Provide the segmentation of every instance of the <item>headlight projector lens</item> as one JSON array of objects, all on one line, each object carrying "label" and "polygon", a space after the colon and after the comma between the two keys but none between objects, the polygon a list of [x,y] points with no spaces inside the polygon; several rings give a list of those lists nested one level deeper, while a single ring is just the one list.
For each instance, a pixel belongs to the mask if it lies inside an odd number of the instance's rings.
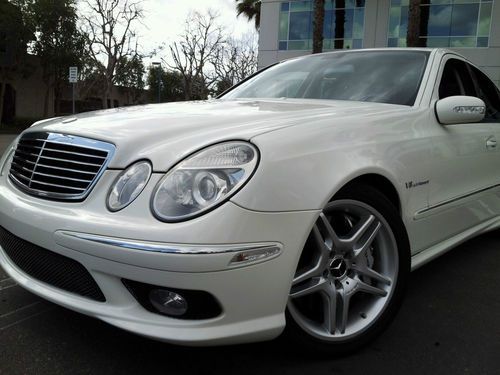
[{"label": "headlight projector lens", "polygon": [[157,218],[164,221],[171,222],[186,220],[199,215],[224,202],[240,188],[250,177],[257,166],[258,158],[258,151],[252,144],[240,141],[222,143],[209,147],[187,158],[171,170],[158,184],[152,199],[152,209]]}]

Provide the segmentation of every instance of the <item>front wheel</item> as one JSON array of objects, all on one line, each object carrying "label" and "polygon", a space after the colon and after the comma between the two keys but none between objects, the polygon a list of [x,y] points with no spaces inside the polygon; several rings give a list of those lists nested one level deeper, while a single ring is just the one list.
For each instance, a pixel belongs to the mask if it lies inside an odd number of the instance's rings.
[{"label": "front wheel", "polygon": [[410,268],[410,254],[408,240],[404,226],[395,208],[387,198],[377,190],[367,186],[358,186],[338,194],[322,211],[313,227],[301,256],[292,284],[287,309],[287,329],[292,336],[313,349],[326,349],[330,352],[343,354],[357,349],[374,338],[387,327],[400,306]]}]

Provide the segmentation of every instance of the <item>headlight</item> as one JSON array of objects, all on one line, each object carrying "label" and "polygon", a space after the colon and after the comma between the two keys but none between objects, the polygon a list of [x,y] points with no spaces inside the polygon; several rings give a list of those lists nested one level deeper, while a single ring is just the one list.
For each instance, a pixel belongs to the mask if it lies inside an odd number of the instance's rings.
[{"label": "headlight", "polygon": [[121,173],[116,179],[110,190],[108,198],[108,209],[114,212],[123,209],[135,200],[143,190],[149,180],[152,172],[152,168],[150,163],[146,161],[141,161],[134,164]]},{"label": "headlight", "polygon": [[11,164],[15,151],[18,141],[20,137],[17,137],[7,148],[5,152],[1,158],[0,159],[0,176],[3,176],[7,170],[7,166]]},{"label": "headlight", "polygon": [[152,211],[160,220],[174,222],[188,219],[199,215],[224,202],[240,188],[251,176],[257,165],[258,159],[258,151],[253,145],[240,141],[232,141],[211,146],[189,157],[172,169],[158,184],[152,199]]}]

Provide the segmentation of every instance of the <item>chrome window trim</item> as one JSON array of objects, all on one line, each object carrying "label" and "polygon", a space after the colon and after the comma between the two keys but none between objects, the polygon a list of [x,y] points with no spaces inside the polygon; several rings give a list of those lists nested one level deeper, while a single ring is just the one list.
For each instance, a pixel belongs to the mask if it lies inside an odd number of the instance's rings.
[{"label": "chrome window trim", "polygon": [[[52,143],[83,147],[89,149],[107,152],[106,159],[87,188],[80,194],[72,194],[48,192],[28,187],[25,185],[9,172],[9,178],[18,189],[27,194],[44,199],[79,202],[84,200],[91,192],[107,168],[114,155],[116,148],[114,144],[89,138],[82,137],[69,134],[46,132],[29,132],[22,135],[19,139],[19,141],[26,139]],[[45,142],[36,161],[33,171],[35,171],[46,143]],[[17,150],[17,144],[13,155]],[[84,171],[78,173],[86,173]],[[78,162],[73,163],[78,165]]]}]

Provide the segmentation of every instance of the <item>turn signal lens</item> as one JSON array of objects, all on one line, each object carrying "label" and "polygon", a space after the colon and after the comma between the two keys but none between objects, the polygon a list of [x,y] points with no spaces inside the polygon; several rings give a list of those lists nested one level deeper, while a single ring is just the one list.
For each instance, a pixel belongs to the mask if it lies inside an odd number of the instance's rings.
[{"label": "turn signal lens", "polygon": [[119,175],[112,186],[108,198],[108,207],[110,211],[116,212],[126,207],[136,199],[143,190],[150,178],[152,172],[152,168],[150,163],[146,161],[140,161],[131,166]]}]

